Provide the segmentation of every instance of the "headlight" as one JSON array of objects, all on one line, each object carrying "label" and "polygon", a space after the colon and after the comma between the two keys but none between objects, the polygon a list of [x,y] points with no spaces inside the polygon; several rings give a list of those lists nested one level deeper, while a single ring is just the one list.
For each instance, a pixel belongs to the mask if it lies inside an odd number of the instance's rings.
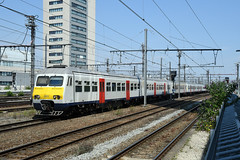
[{"label": "headlight", "polygon": [[59,101],[60,97],[59,95],[54,95],[53,97],[54,101],[56,99],[58,99]]},{"label": "headlight", "polygon": [[34,99],[40,99],[40,95],[34,95]]}]

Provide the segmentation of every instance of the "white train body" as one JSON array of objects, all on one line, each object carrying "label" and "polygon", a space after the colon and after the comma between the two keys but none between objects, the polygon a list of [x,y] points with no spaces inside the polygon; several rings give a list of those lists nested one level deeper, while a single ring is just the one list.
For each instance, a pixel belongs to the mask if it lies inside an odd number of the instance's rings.
[{"label": "white train body", "polygon": [[[48,68],[44,70],[36,76],[36,80],[32,97],[34,107],[40,115],[47,115],[58,116],[67,111],[75,111],[84,108],[91,109],[103,107],[110,104],[120,104],[139,101],[143,101],[144,85],[144,80],[138,77],[118,75],[112,75],[105,73],[83,71],[76,68],[68,67],[66,68]],[[170,81],[161,79],[147,79],[147,98],[154,98],[167,97],[172,93],[173,87],[172,89],[173,83]],[[194,84],[180,83],[180,90],[181,94],[186,94],[205,91],[204,86],[199,84]],[[175,84],[175,91],[179,88]]]}]

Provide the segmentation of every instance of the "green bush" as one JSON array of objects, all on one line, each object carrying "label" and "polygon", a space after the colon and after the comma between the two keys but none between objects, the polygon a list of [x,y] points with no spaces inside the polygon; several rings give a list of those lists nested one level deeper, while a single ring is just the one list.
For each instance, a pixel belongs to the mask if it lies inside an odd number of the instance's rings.
[{"label": "green bush", "polygon": [[22,92],[21,90],[18,94],[18,96],[24,96],[23,90]]},{"label": "green bush", "polygon": [[31,90],[31,87],[30,86],[26,86],[25,89],[27,90]]},{"label": "green bush", "polygon": [[5,85],[4,90],[10,90],[11,89],[10,85],[6,86]]},{"label": "green bush", "polygon": [[7,94],[7,96],[12,97],[10,96],[14,96],[14,95],[11,91],[9,91],[5,94]]},{"label": "green bush", "polygon": [[221,108],[221,104],[226,101],[227,101],[227,97],[228,97],[232,94],[236,87],[236,84],[227,84],[224,82],[214,82],[209,86],[207,88],[211,96],[211,100],[207,100],[200,106],[199,111],[200,117],[197,124],[199,130],[211,131],[209,130],[215,128],[216,122],[216,117],[219,113],[219,109]]}]

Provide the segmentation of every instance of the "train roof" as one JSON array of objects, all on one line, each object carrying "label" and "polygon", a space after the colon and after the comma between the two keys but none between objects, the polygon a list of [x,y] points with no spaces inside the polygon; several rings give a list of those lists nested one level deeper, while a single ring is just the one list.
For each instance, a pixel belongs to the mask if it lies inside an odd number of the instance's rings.
[{"label": "train roof", "polygon": [[[102,72],[90,71],[88,70],[75,67],[70,67],[59,65],[57,66],[49,67],[39,71],[39,72],[36,73],[39,74],[70,74],[77,73],[88,74],[95,75],[110,76],[126,78],[131,78],[138,79],[140,78],[141,80],[141,77],[135,76],[122,75],[112,74]],[[155,80],[152,78],[147,78],[150,80]],[[166,79],[162,79],[162,81],[167,81]]]}]

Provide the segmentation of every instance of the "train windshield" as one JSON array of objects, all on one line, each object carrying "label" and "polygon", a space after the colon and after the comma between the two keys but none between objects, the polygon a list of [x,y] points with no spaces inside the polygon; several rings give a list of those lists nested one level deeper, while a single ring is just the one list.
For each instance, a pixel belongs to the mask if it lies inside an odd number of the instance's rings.
[{"label": "train windshield", "polygon": [[63,82],[63,77],[61,76],[52,76],[51,78],[50,76],[49,86],[62,86]]},{"label": "train windshield", "polygon": [[63,77],[61,76],[50,76],[52,77],[46,76],[39,76],[37,80],[36,86],[62,86],[63,82]]},{"label": "train windshield", "polygon": [[47,86],[49,82],[49,76],[39,76],[37,80],[36,86]]}]

